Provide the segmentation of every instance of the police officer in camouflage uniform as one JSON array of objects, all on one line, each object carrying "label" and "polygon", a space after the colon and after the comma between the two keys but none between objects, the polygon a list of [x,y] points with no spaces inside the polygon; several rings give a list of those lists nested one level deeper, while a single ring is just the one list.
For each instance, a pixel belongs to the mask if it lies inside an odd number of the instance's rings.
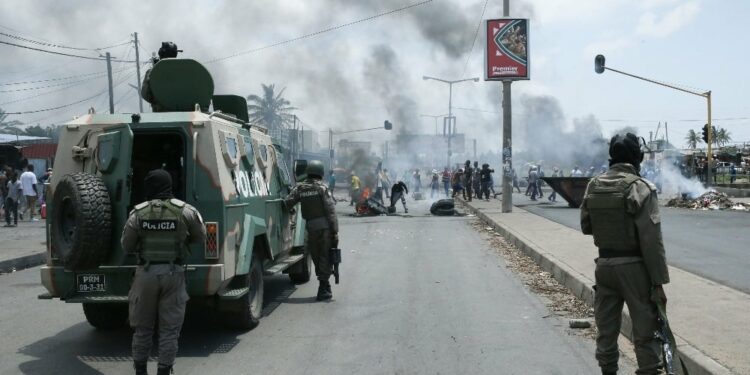
[{"label": "police officer in camouflage uniform", "polygon": [[331,265],[329,261],[330,249],[338,247],[338,223],[335,211],[335,203],[329,190],[322,181],[324,174],[324,167],[321,161],[313,160],[308,163],[306,170],[306,179],[298,183],[285,199],[285,205],[290,211],[296,204],[301,202],[302,217],[306,220],[307,238],[307,249],[314,263],[319,285],[317,296],[318,301],[330,300],[332,296],[331,286],[329,281],[332,271]]},{"label": "police officer in camouflage uniform", "polygon": [[583,233],[593,235],[595,243],[599,250],[599,256],[596,260],[594,311],[598,331],[596,357],[603,374],[617,374],[618,350],[617,339],[620,331],[623,303],[627,304],[632,322],[635,349],[638,365],[637,374],[659,374],[661,370],[660,343],[653,334],[658,328],[656,300],[666,304],[666,297],[662,285],[670,282],[661,232],[656,186],[639,176],[640,164],[643,158],[638,139],[634,134],[613,136],[610,145],[610,169],[604,174],[595,177],[589,182],[581,209],[581,225]]},{"label": "police officer in camouflage uniform", "polygon": [[147,201],[136,205],[125,224],[121,239],[121,244],[124,251],[137,254],[139,262],[129,294],[129,322],[134,331],[132,343],[132,351],[136,375],[147,374],[147,361],[151,351],[155,325],[158,318],[159,355],[157,375],[170,374],[178,348],[178,339],[184,318],[186,303],[189,299],[186,291],[184,262],[189,254],[188,243],[204,243],[206,236],[205,226],[200,215],[193,206],[172,197],[172,181],[168,172],[158,169],[149,172],[145,178],[145,194]]}]

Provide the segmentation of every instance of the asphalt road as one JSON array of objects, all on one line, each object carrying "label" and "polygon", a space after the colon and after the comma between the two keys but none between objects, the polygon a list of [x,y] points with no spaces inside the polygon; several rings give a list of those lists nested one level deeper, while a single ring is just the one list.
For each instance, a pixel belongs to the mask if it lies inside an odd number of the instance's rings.
[{"label": "asphalt road", "polygon": [[[502,258],[471,228],[469,217],[426,217],[426,203],[417,205],[409,201],[414,217],[341,218],[341,244],[343,248],[342,283],[334,286],[334,301],[326,303],[315,303],[316,282],[294,287],[283,274],[267,278],[264,316],[256,330],[242,333],[227,330],[204,314],[194,314],[183,330],[175,374],[598,374],[593,354],[593,341],[570,333],[565,320],[552,316],[539,297],[528,291],[504,265]],[[44,290],[39,284],[39,269],[34,268],[0,276],[0,295],[3,307],[0,311],[0,374],[131,374],[130,331],[126,329],[112,332],[98,331],[86,324],[80,305],[35,299]],[[340,204],[342,212],[350,208]],[[156,364],[150,363],[152,374]]]},{"label": "asphalt road", "polygon": [[[746,293],[750,293],[750,259],[748,255],[750,240],[750,213],[733,211],[708,211],[660,207],[662,219],[662,231],[669,264]],[[536,214],[580,231],[580,214],[578,209],[568,208],[566,202],[558,196],[558,203],[552,204],[547,201],[547,196],[534,203],[522,194],[514,194],[514,204]]]}]

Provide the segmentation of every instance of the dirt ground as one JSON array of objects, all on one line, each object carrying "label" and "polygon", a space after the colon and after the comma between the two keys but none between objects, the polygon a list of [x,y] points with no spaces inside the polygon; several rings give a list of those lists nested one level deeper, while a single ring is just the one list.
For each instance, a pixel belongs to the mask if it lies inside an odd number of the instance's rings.
[{"label": "dirt ground", "polygon": [[591,328],[584,328],[568,329],[571,333],[584,336],[592,339],[596,337],[596,329],[593,319],[593,309],[571,293],[566,287],[557,282],[552,275],[539,267],[534,260],[506,241],[504,237],[478,219],[471,224],[478,232],[482,233],[493,249],[504,258],[506,267],[513,271],[528,288],[536,294],[541,296],[543,300],[553,314],[568,319],[583,319],[591,322]]}]

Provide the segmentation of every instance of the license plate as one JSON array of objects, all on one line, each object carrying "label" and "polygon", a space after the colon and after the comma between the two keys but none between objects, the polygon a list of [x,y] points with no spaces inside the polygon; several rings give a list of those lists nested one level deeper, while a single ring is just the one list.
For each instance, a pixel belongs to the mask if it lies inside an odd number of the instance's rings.
[{"label": "license plate", "polygon": [[78,274],[77,277],[77,292],[106,292],[105,274]]}]

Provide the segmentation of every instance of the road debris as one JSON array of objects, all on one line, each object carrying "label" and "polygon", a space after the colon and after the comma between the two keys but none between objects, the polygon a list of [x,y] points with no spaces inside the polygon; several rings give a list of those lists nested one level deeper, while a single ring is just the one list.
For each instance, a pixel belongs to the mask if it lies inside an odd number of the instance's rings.
[{"label": "road debris", "polygon": [[591,321],[587,319],[570,319],[569,322],[569,327],[575,329],[590,328],[591,326]]},{"label": "road debris", "polygon": [[675,198],[669,200],[666,205],[668,207],[684,208],[696,210],[729,210],[750,211],[750,205],[744,203],[734,202],[724,193],[717,192],[712,190],[702,194],[698,197],[692,198],[687,194],[682,194],[682,196]]},{"label": "road debris", "polygon": [[492,248],[502,255],[505,260],[505,266],[518,275],[522,282],[532,291],[541,296],[547,306],[554,316],[562,317],[574,320],[581,320],[589,322],[589,327],[583,328],[577,328],[572,332],[592,339],[596,337],[596,327],[590,323],[593,318],[593,308],[589,306],[582,300],[573,295],[567,288],[559,283],[550,273],[543,270],[536,262],[510,243],[496,231],[486,231],[486,225],[481,220],[475,220],[472,226],[479,232],[492,235],[484,238],[490,243]]}]

